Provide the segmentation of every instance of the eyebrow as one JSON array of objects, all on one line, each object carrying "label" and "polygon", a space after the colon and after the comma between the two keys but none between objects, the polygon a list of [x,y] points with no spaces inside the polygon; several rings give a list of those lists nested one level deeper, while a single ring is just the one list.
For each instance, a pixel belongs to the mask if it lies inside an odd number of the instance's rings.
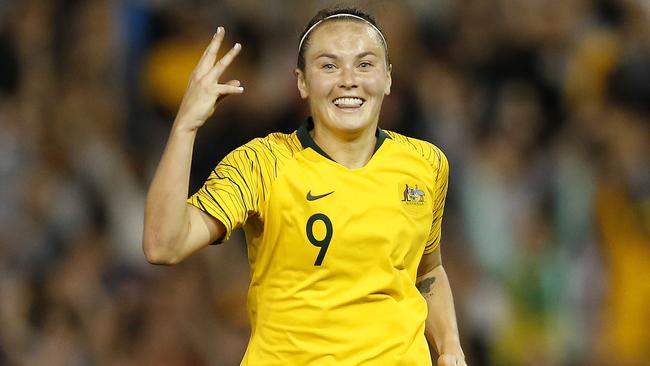
[{"label": "eyebrow", "polygon": [[[335,60],[339,58],[338,56],[330,53],[324,53],[317,55],[315,58],[317,59],[323,57],[334,59],[336,59]],[[373,56],[377,57],[377,56],[374,52],[370,51],[366,51],[356,55],[356,58],[361,58],[371,55],[369,56]]]}]

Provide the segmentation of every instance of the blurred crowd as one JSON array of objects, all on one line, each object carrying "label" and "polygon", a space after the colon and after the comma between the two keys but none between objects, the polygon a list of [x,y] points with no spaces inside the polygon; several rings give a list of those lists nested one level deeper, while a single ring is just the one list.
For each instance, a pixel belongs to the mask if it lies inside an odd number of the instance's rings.
[{"label": "blurred crowd", "polygon": [[[243,235],[235,235],[229,242],[203,250],[175,268],[148,265],[140,249],[145,195],[191,71],[218,25],[226,27],[226,43],[242,42],[243,50],[225,77],[241,80],[247,91],[227,99],[198,135],[190,188],[196,190],[219,160],[231,149],[272,131],[292,132],[309,112],[296,90],[294,73],[298,36],[311,16],[332,1],[172,0],[0,0],[0,365],[239,365],[249,333],[245,304],[249,271]],[[452,169],[443,226],[442,257],[454,291],[462,342],[470,365],[650,365],[650,2],[646,0],[371,0],[353,2],[376,15],[385,32],[393,65],[393,90],[384,102],[380,127],[434,142],[446,152]]]}]

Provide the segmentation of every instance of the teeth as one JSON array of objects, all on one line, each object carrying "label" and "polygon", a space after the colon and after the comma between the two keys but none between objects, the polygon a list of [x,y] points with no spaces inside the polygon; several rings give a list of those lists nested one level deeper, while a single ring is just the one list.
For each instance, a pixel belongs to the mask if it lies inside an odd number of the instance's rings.
[{"label": "teeth", "polygon": [[338,98],[334,100],[334,104],[338,106],[359,106],[363,104],[363,100],[359,98]]}]

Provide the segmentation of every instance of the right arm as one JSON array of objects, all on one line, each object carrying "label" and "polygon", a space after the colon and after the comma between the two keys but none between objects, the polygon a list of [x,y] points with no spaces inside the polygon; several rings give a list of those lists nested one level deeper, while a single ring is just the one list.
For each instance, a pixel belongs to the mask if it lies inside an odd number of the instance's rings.
[{"label": "right arm", "polygon": [[224,38],[224,30],[220,27],[193,72],[171,131],[167,144],[148,191],[145,209],[143,241],[143,250],[148,261],[154,264],[176,264],[201,248],[222,237],[226,230],[221,222],[186,202],[189,188],[189,181],[193,147],[197,131],[213,113],[217,102],[226,96],[244,92],[239,81],[233,80],[220,85],[218,79],[242,48],[238,43],[220,60],[215,63],[217,52]]}]

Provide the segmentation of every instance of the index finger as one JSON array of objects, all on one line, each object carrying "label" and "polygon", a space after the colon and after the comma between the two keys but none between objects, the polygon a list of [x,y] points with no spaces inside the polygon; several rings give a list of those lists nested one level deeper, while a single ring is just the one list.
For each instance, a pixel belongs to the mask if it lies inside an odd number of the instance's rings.
[{"label": "index finger", "polygon": [[199,75],[203,75],[209,71],[215,63],[218,51],[224,38],[225,33],[225,29],[221,26],[217,28],[217,32],[214,34],[213,38],[203,54],[197,65],[196,70]]}]

